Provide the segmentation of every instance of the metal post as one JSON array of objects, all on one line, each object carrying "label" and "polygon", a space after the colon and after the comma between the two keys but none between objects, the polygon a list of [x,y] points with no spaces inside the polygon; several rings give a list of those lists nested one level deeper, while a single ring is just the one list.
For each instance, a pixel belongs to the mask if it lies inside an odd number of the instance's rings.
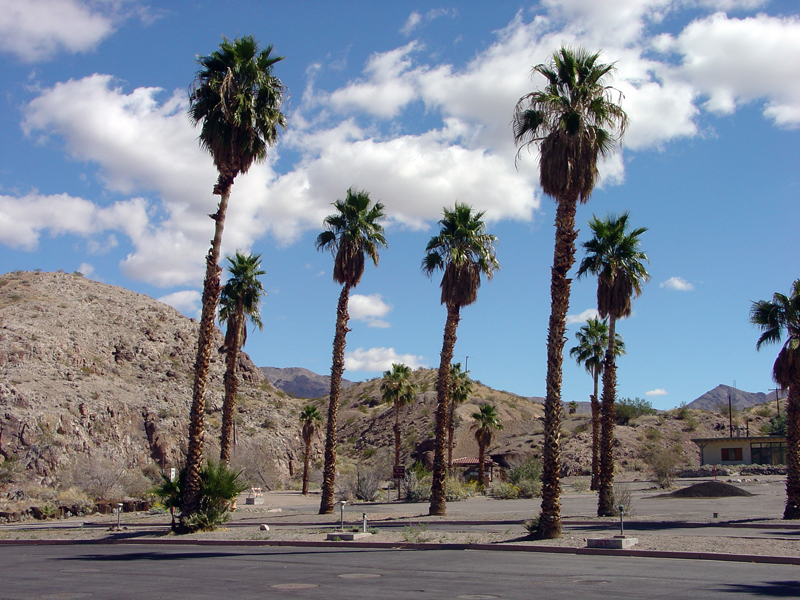
[{"label": "metal post", "polygon": [[619,507],[620,521],[620,537],[624,537],[624,525],[623,518],[625,507],[624,505],[620,505]]},{"label": "metal post", "polygon": [[122,503],[118,503],[117,506],[118,522],[117,526],[117,530],[120,530],[120,522],[122,509],[123,505]]},{"label": "metal post", "polygon": [[346,503],[344,500],[340,502],[341,507],[340,510],[340,530],[344,531],[343,521],[343,517],[344,507]]},{"label": "metal post", "polygon": [[363,533],[367,533],[367,517],[366,513],[362,513],[362,529]]}]

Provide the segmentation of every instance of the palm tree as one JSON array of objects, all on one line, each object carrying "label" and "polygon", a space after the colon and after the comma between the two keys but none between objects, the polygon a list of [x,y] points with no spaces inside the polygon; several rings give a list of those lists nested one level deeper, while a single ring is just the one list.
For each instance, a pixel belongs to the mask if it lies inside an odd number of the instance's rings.
[{"label": "palm tree", "polygon": [[319,514],[329,514],[333,512],[336,459],[336,422],[341,381],[344,368],[344,356],[349,317],[348,304],[350,289],[356,287],[363,275],[366,254],[377,267],[379,260],[378,247],[387,247],[383,226],[379,223],[385,216],[383,203],[377,202],[372,205],[368,193],[349,188],[345,200],[338,200],[333,204],[337,211],[324,219],[325,230],[317,236],[316,245],[318,250],[330,249],[334,257],[333,280],[343,286],[339,297],[333,351],[325,450],[325,460],[321,503]]},{"label": "palm tree", "polygon": [[480,490],[485,487],[485,450],[491,444],[494,431],[504,428],[493,404],[485,403],[480,406],[479,411],[475,412],[471,415],[474,422],[472,427],[479,446],[479,480],[478,485]]},{"label": "palm tree", "polygon": [[563,353],[571,281],[567,275],[575,260],[575,216],[578,202],[585,203],[591,194],[598,176],[597,159],[610,155],[624,132],[627,122],[627,115],[612,99],[612,89],[605,83],[614,70],[614,65],[599,63],[599,53],[592,54],[582,48],[574,49],[563,47],[553,54],[548,64],[539,64],[532,70],[546,78],[546,87],[523,96],[516,105],[513,118],[514,138],[519,148],[539,146],[540,184],[544,192],[556,200],[554,261],[551,273],[551,311],[548,330],[546,391],[543,454],[542,501],[537,537],[554,538],[561,535],[560,494],[560,474],[561,390]]},{"label": "palm tree", "polygon": [[490,280],[499,266],[495,253],[496,236],[486,233],[485,223],[481,220],[485,212],[473,212],[471,207],[465,204],[456,203],[453,210],[444,209],[444,216],[439,222],[441,231],[430,240],[426,248],[426,255],[422,262],[422,272],[431,277],[436,270],[443,270],[441,285],[441,303],[448,307],[437,381],[437,399],[433,477],[429,515],[446,515],[445,480],[446,471],[445,450],[450,385],[449,378],[461,308],[475,302],[481,282],[481,274]]},{"label": "palm tree", "polygon": [[640,237],[648,228],[640,228],[628,231],[628,212],[617,217],[612,215],[602,221],[595,216],[588,222],[594,237],[583,244],[586,254],[580,265],[577,275],[579,279],[588,273],[598,276],[597,302],[600,317],[609,319],[608,342],[603,362],[603,385],[601,407],[600,459],[598,483],[598,516],[611,516],[615,514],[613,491],[613,476],[614,406],[616,390],[616,320],[631,315],[633,299],[641,294],[643,284],[649,281],[650,277],[643,263],[648,260],[647,256],[640,248]]},{"label": "palm tree", "polygon": [[472,392],[472,382],[468,375],[469,371],[462,371],[460,362],[451,364],[450,375],[451,380],[450,389],[451,387],[449,404],[448,427],[448,472],[452,472],[453,466],[453,456],[455,429],[455,410],[456,406],[465,403]]},{"label": "palm tree", "polygon": [[790,295],[775,293],[771,302],[764,300],[752,303],[750,314],[750,322],[760,328],[762,333],[757,342],[757,350],[764,344],[780,343],[785,332],[787,338],[780,351],[773,367],[773,377],[776,383],[788,391],[786,406],[787,427],[786,431],[787,497],[783,519],[800,519],[800,278],[792,284]]},{"label": "palm tree", "polygon": [[393,404],[395,420],[393,431],[394,431],[395,451],[394,465],[400,465],[401,434],[399,421],[400,409],[413,401],[416,393],[416,386],[410,380],[411,369],[403,364],[392,364],[392,369],[383,372],[383,381],[380,388],[383,400]]},{"label": "palm tree", "polygon": [[219,323],[227,323],[225,342],[221,349],[226,355],[226,371],[224,377],[224,393],[222,423],[220,439],[220,461],[226,465],[230,463],[231,445],[235,400],[238,387],[237,369],[240,349],[245,345],[247,337],[246,321],[248,320],[260,330],[264,328],[260,315],[260,299],[267,294],[258,278],[266,273],[261,268],[261,255],[243,254],[237,251],[232,258],[227,258],[230,277],[222,289],[219,304]]},{"label": "palm tree", "polygon": [[[570,349],[570,356],[575,359],[578,365],[582,364],[593,379],[593,393],[590,398],[592,421],[592,465],[590,490],[596,491],[598,487],[600,431],[600,404],[598,398],[598,386],[599,378],[603,371],[603,359],[608,343],[608,321],[595,318],[589,318],[586,323],[576,334],[578,345]],[[624,340],[617,333],[614,347],[615,357],[625,354]]]},{"label": "palm tree", "polygon": [[302,427],[301,433],[305,446],[305,448],[302,494],[308,496],[308,481],[311,445],[312,439],[317,427],[322,421],[322,416],[317,407],[310,405],[306,405],[302,410],[299,417]]},{"label": "palm tree", "polygon": [[252,164],[266,159],[268,147],[277,143],[278,127],[285,127],[285,118],[281,111],[284,89],[280,80],[272,74],[272,66],[283,58],[272,55],[272,45],[261,51],[253,37],[246,36],[229,42],[224,36],[219,50],[197,59],[201,66],[190,94],[189,117],[194,124],[202,123],[199,139],[201,146],[210,152],[219,174],[213,192],[221,197],[217,210],[211,217],[215,222],[215,233],[207,256],[198,344],[195,367],[181,523],[199,507],[203,453],[205,396],[214,332],[214,321],[220,290],[220,268],[218,264],[226,213],[232,184],[237,175],[247,172]]}]

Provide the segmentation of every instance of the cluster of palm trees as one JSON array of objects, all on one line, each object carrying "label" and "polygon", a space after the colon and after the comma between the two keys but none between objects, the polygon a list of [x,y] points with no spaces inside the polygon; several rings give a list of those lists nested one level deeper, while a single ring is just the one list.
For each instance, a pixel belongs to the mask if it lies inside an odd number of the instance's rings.
[{"label": "cluster of palm trees", "polygon": [[[598,161],[614,151],[627,126],[627,117],[608,82],[616,67],[600,62],[600,54],[563,47],[532,71],[544,77],[547,85],[520,98],[513,113],[514,138],[520,150],[536,146],[538,151],[541,189],[556,201],[554,258],[551,273],[551,311],[548,328],[541,513],[537,535],[543,538],[560,536],[560,454],[562,365],[571,282],[569,271],[575,265],[576,205],[588,201],[598,178]],[[198,508],[203,450],[205,397],[217,305],[221,293],[219,257],[227,208],[234,179],[264,157],[287,122],[281,110],[285,88],[272,71],[282,57],[274,56],[271,45],[261,51],[252,36],[230,41],[224,38],[217,52],[197,58],[201,67],[190,93],[190,119],[201,126],[200,144],[211,153],[219,175],[213,191],[221,199],[214,215],[215,231],[206,262],[183,494],[182,523]],[[490,279],[499,267],[495,252],[496,237],[486,232],[483,214],[467,205],[456,203],[453,209],[445,208],[439,231],[427,245],[421,271],[430,276],[442,270],[441,301],[447,311],[436,389],[435,445],[430,515],[445,515],[445,474],[453,452],[445,449],[452,446],[453,413],[460,375],[451,366],[461,308],[475,302],[482,278]],[[623,350],[615,330],[617,320],[630,315],[632,303],[649,277],[643,263],[648,259],[638,246],[644,228],[629,230],[628,214],[589,221],[594,237],[583,245],[586,253],[577,274],[598,276],[598,313],[608,321],[606,336],[590,343],[605,346],[602,362],[594,351],[574,355],[595,378],[594,407],[597,401],[597,378],[602,375],[602,397],[599,408],[599,437],[594,425],[593,479],[599,492],[598,515],[613,513],[613,422],[616,381],[615,359]],[[334,203],[337,212],[327,217],[316,243],[319,250],[330,250],[334,257],[333,279],[342,286],[337,311],[326,435],[321,514],[333,512],[336,456],[336,424],[349,314],[349,291],[360,283],[367,256],[378,265],[379,249],[387,247],[383,229],[384,205],[370,200],[368,193],[351,188],[344,199]],[[229,456],[238,351],[244,342],[246,318],[258,325],[257,306],[261,294],[259,257],[237,255],[231,260],[232,276],[223,293],[221,317],[228,325],[225,346],[227,365],[221,458],[225,462]],[[765,330],[758,344],[779,340],[781,329],[789,330],[789,339],[776,362],[775,378],[790,387],[789,458],[797,464],[799,431],[797,423],[800,359],[797,319],[800,290],[796,281],[791,298],[777,295],[772,304],[754,305],[751,320]],[[800,477],[787,480],[787,512],[800,517]],[[319,415],[306,416],[303,436],[308,448]],[[385,393],[398,394],[394,409],[399,416],[400,398],[408,391],[388,386]],[[399,437],[399,425],[395,427],[396,457]]]}]

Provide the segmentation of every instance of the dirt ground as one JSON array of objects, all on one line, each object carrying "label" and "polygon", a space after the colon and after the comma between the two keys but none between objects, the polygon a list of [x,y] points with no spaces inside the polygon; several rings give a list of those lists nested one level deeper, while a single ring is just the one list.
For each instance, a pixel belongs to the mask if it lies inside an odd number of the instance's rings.
[{"label": "dirt ground", "polygon": [[[627,482],[630,515],[625,518],[626,535],[638,538],[637,550],[775,556],[800,558],[800,523],[781,520],[785,495],[785,477],[772,476],[740,480],[725,480],[754,495],[719,498],[683,498],[666,495],[646,482]],[[368,531],[373,534],[361,542],[412,543],[442,543],[555,546],[578,548],[586,547],[588,538],[611,537],[619,533],[619,519],[594,517],[596,494],[570,491],[570,481],[565,481],[562,508],[565,535],[555,540],[528,540],[522,522],[539,514],[539,500],[496,500],[485,496],[448,504],[446,517],[427,516],[428,505],[393,502],[346,504],[344,514],[345,531],[361,530],[366,514]],[[220,530],[177,537],[169,531],[169,514],[125,513],[121,516],[122,531],[110,530],[116,523],[117,516],[99,515],[55,521],[0,525],[0,540],[98,540],[122,538],[183,540],[190,544],[199,541],[290,541],[321,542],[340,527],[341,512],[338,505],[334,515],[318,515],[319,494],[313,493],[306,497],[297,492],[266,492],[262,504],[247,504],[247,493],[241,497],[229,523]],[[698,483],[695,479],[677,482],[679,488]]]}]

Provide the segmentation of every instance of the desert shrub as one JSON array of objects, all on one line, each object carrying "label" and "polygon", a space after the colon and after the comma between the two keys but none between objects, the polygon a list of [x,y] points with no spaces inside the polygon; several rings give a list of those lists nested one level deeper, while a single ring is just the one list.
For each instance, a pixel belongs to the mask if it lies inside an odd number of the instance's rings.
[{"label": "desert shrub", "polygon": [[520,462],[511,466],[507,473],[508,481],[513,484],[518,485],[523,481],[540,481],[542,470],[542,465],[540,460],[532,456],[529,456]]},{"label": "desert shrub", "polygon": [[615,420],[618,425],[628,425],[630,421],[640,416],[657,414],[657,412],[649,401],[639,398],[630,399],[626,398],[622,398],[615,403]]},{"label": "desert shrub", "polygon": [[355,479],[355,484],[352,490],[353,496],[358,499],[369,502],[375,501],[378,497],[380,493],[380,488],[381,478],[379,472],[374,469],[358,469]]},{"label": "desert shrub", "polygon": [[689,410],[685,402],[681,402],[678,408],[674,409],[674,417],[678,420],[682,420],[686,419],[689,415]]},{"label": "desert shrub", "polygon": [[65,480],[68,487],[77,487],[81,489],[91,498],[96,500],[120,498],[125,496],[124,481],[127,474],[127,470],[124,465],[119,462],[106,457],[93,456],[76,460],[71,469],[66,475]]},{"label": "desert shrub", "polygon": [[445,482],[445,493],[446,501],[458,501],[463,500],[475,495],[477,492],[477,484],[474,482],[465,482],[458,477],[448,476]]},{"label": "desert shrub", "polygon": [[377,453],[377,449],[373,447],[368,447],[363,450],[363,455],[365,459],[368,459],[372,457]]},{"label": "desert shrub", "polygon": [[589,430],[591,425],[589,421],[578,424],[572,431],[572,435],[577,435],[585,432]]},{"label": "desert shrub", "polygon": [[785,414],[772,417],[768,423],[761,430],[768,435],[779,436],[786,436],[787,432],[787,426],[788,422]]},{"label": "desert shrub", "polygon": [[655,443],[648,443],[644,448],[642,452],[642,457],[655,479],[656,484],[663,489],[671,486],[674,481],[676,468],[678,465],[683,463],[685,459],[683,448],[677,443],[667,446]]},{"label": "desert shrub", "polygon": [[614,515],[619,517],[619,506],[625,506],[624,513],[626,516],[630,516],[634,515],[634,512],[631,492],[629,486],[625,484],[616,484],[613,489],[614,499]]},{"label": "desert shrub", "polygon": [[534,498],[541,497],[542,491],[542,484],[540,480],[533,480],[528,479],[520,481],[517,485],[519,491],[519,498]]},{"label": "desert shrub", "polygon": [[589,479],[585,478],[574,479],[572,486],[573,490],[580,493],[585,493],[590,491],[590,483]]},{"label": "desert shrub", "polygon": [[652,441],[658,441],[662,439],[661,431],[658,428],[650,427],[645,430],[645,438]]},{"label": "desert shrub", "polygon": [[[242,480],[250,485],[268,490],[278,489],[283,482],[281,472],[273,459],[271,450],[264,439],[258,440],[253,439],[238,443],[230,463],[232,468],[242,473]],[[300,463],[298,470],[302,476],[302,463]]]},{"label": "desert shrub", "polygon": [[0,464],[0,484],[10,483],[22,472],[23,468],[22,462],[13,454],[11,457],[4,460]]},{"label": "desert shrub", "polygon": [[772,416],[772,411],[769,404],[762,404],[753,410],[754,415],[766,418]]},{"label": "desert shrub", "polygon": [[406,500],[409,502],[424,502],[430,500],[432,480],[432,475],[423,468],[418,470],[413,467],[407,473],[405,482],[406,492]]},{"label": "desert shrub", "polygon": [[539,521],[539,517],[529,519],[525,520],[522,524],[530,536],[533,536],[538,531]]},{"label": "desert shrub", "polygon": [[492,486],[490,490],[490,495],[495,498],[500,499],[515,499],[519,498],[520,489],[515,485],[511,483],[499,483]]}]

